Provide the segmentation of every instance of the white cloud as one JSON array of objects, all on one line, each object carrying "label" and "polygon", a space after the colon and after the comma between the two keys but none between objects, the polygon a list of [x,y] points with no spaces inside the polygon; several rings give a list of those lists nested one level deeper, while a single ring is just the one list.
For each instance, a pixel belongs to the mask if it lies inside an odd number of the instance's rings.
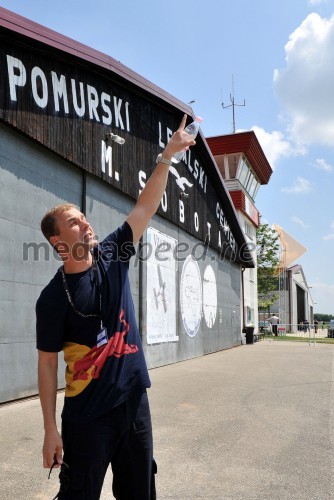
[{"label": "white cloud", "polygon": [[[323,239],[326,241],[330,240],[334,240],[334,231],[324,236]],[[331,229],[334,230],[334,221],[333,221],[330,226]]]},{"label": "white cloud", "polygon": [[[294,145],[286,139],[284,137],[283,133],[279,131],[267,132],[262,128],[255,125],[251,127],[254,132],[267,159],[270,165],[274,170],[280,158],[285,157],[289,157],[305,153],[304,149]],[[240,129],[235,132],[243,132],[246,130]]]},{"label": "white cloud", "polygon": [[296,216],[292,216],[291,219],[293,222],[301,226],[303,229],[307,229],[308,227],[308,226],[303,220]]},{"label": "white cloud", "polygon": [[296,154],[290,142],[286,140],[281,132],[277,131],[270,132],[266,132],[263,128],[257,126],[253,126],[252,129],[256,135],[259,142],[269,163],[274,170],[276,165],[276,164],[281,157],[288,157]]},{"label": "white cloud", "polygon": [[296,194],[305,193],[311,191],[312,187],[310,181],[302,177],[298,177],[295,182],[292,186],[282,188],[281,191],[288,193],[292,193]]},{"label": "white cloud", "polygon": [[285,68],[274,70],[274,85],[277,96],[283,105],[289,121],[288,129],[292,139],[297,143],[306,144],[314,144],[334,146],[334,116],[332,103],[333,99],[334,77],[334,15],[329,19],[321,18],[317,13],[311,13],[291,35],[285,47],[286,59]]},{"label": "white cloud", "polygon": [[326,241],[330,240],[334,240],[334,233],[330,233],[330,234],[324,236],[323,239]]},{"label": "white cloud", "polygon": [[309,0],[308,3],[308,5],[312,6],[316,5],[320,5],[321,3],[325,3],[328,1],[326,0]]},{"label": "white cloud", "polygon": [[323,159],[321,158],[322,159],[317,159],[315,162],[315,167],[321,170],[323,170],[327,172],[329,172],[333,171],[333,166],[328,163]]}]

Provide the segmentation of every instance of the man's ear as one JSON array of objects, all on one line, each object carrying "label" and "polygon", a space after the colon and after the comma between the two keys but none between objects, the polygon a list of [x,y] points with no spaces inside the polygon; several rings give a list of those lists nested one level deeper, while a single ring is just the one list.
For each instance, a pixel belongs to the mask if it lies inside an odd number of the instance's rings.
[{"label": "man's ear", "polygon": [[51,235],[49,242],[50,240],[50,244],[55,248],[56,248],[56,245],[59,241],[59,237],[56,235],[52,236]]}]

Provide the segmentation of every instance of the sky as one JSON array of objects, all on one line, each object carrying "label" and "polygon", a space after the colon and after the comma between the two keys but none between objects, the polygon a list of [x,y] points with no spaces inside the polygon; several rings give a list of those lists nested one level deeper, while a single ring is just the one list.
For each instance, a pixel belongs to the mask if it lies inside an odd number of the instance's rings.
[{"label": "sky", "polygon": [[302,265],[315,305],[314,312],[334,314],[334,268],[333,264],[334,225],[334,0],[282,0],[275,2],[268,0],[194,0],[188,3],[177,0],[94,0],[58,0],[52,3],[41,0],[0,0],[1,6],[113,57],[184,103],[195,102],[191,105],[195,114],[204,117],[201,127],[205,137],[233,133],[232,110],[231,95],[235,103],[235,131],[254,130],[273,171],[269,184],[260,187],[255,202],[263,222],[280,226],[308,250],[296,263]]}]

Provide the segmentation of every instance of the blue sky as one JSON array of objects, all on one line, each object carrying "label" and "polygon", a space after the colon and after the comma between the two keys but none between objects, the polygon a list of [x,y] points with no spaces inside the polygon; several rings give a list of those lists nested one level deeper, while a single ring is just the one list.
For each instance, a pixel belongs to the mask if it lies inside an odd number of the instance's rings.
[{"label": "blue sky", "polygon": [[298,262],[303,268],[308,282],[312,289],[316,312],[334,313],[334,269],[332,263],[334,240],[334,96],[334,4],[332,0],[282,0],[275,2],[264,0],[213,0],[185,2],[178,0],[118,0],[59,0],[53,3],[42,0],[2,0],[1,6],[110,55],[185,103],[194,100],[193,111],[203,117],[202,129],[205,136],[232,133],[232,112],[230,108],[223,110],[222,103],[229,105],[233,79],[235,102],[246,106],[236,108],[236,130],[254,130],[274,171],[269,184],[260,188],[256,200],[256,205],[266,223],[279,225],[309,250]]}]

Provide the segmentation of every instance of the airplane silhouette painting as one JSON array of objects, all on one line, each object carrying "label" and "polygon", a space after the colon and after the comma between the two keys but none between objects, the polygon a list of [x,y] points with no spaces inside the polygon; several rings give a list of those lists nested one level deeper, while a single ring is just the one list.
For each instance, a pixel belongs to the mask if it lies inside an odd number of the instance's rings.
[{"label": "airplane silhouette painting", "polygon": [[159,304],[159,302],[162,302],[165,314],[167,311],[167,305],[165,293],[166,283],[163,279],[162,277],[160,265],[159,264],[157,265],[159,284],[159,289],[157,292],[155,288],[153,288],[156,307],[158,310]]}]

